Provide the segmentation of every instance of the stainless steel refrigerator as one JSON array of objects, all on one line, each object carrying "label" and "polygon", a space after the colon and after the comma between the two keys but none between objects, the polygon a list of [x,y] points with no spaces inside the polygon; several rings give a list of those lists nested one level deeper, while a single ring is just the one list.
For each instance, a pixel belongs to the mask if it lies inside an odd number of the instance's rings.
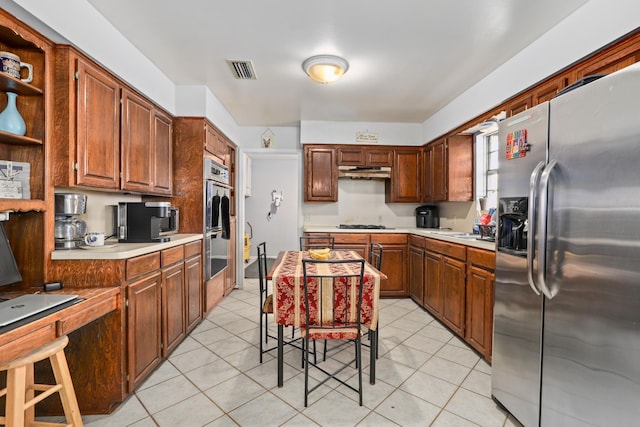
[{"label": "stainless steel refrigerator", "polygon": [[492,396],[525,426],[623,426],[640,425],[640,65],[634,65],[559,96],[500,123],[499,194],[496,264],[492,379]]}]

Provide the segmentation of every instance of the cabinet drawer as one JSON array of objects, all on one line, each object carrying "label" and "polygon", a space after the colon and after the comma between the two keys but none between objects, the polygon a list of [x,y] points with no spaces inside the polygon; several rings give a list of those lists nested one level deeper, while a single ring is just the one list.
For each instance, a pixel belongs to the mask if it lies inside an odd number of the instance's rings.
[{"label": "cabinet drawer", "polygon": [[4,345],[0,346],[0,363],[7,363],[12,360],[55,340],[56,334],[55,324],[51,323],[18,338]]},{"label": "cabinet drawer", "polygon": [[463,245],[460,245],[427,238],[425,242],[425,248],[430,251],[440,253],[447,256],[461,260],[466,260],[466,251],[467,247]]},{"label": "cabinet drawer", "polygon": [[360,244],[369,244],[369,234],[365,233],[335,233],[331,234],[334,238],[334,244],[353,244],[355,243]]},{"label": "cabinet drawer", "polygon": [[484,268],[491,270],[495,270],[495,252],[469,247],[467,249],[467,261],[471,264]]},{"label": "cabinet drawer", "polygon": [[160,268],[160,252],[154,252],[149,254],[140,256],[135,258],[128,259],[126,263],[126,279],[128,280],[146,273]]},{"label": "cabinet drawer", "polygon": [[58,331],[57,335],[60,336],[65,335],[98,318],[116,309],[117,307],[117,303],[116,298],[112,298],[107,302],[102,302],[91,305],[58,321]]},{"label": "cabinet drawer", "polygon": [[194,242],[188,243],[184,245],[184,258],[188,258],[195,255],[199,255],[201,252],[201,240],[199,240]]},{"label": "cabinet drawer", "polygon": [[424,248],[426,238],[421,236],[414,235],[410,235],[409,238],[409,242],[411,246],[415,246],[419,247]]},{"label": "cabinet drawer", "polygon": [[370,234],[370,240],[372,243],[389,244],[407,244],[407,234],[393,234],[383,233],[385,234],[379,233],[381,234]]},{"label": "cabinet drawer", "polygon": [[161,251],[161,266],[165,267],[173,264],[184,259],[184,245],[180,245],[172,248],[166,249]]}]

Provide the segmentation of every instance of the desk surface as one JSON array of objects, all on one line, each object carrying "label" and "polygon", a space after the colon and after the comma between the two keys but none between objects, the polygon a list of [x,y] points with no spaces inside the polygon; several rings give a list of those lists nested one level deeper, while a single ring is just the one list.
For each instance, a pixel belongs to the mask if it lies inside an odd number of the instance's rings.
[{"label": "desk surface", "polygon": [[34,320],[0,334],[0,364],[3,364],[58,338],[59,336],[66,335],[118,308],[120,304],[120,288],[116,287],[105,288],[77,289],[79,288],[68,289],[52,292],[57,293],[77,294],[83,301],[40,318],[34,315]]}]

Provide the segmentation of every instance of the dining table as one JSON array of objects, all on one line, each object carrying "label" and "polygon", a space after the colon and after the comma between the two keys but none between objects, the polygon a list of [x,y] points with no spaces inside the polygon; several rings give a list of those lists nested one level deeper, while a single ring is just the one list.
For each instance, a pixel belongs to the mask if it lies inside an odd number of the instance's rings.
[{"label": "dining table", "polygon": [[[290,326],[299,327],[305,323],[303,259],[311,259],[308,251],[281,251],[267,274],[267,279],[271,280],[273,289],[273,305],[274,319],[277,326],[277,381],[278,387],[283,387],[283,362],[284,326]],[[377,338],[377,330],[379,307],[380,281],[388,279],[386,275],[378,270],[365,260],[365,268],[363,274],[363,301],[367,301],[368,309],[361,309],[362,323],[367,326],[371,334],[370,369],[369,375],[371,384],[375,384],[375,370],[376,358],[375,345]],[[331,255],[332,259],[347,259],[360,260],[364,258],[357,252],[352,250],[332,250]],[[335,268],[335,276],[340,275],[340,268]]]}]

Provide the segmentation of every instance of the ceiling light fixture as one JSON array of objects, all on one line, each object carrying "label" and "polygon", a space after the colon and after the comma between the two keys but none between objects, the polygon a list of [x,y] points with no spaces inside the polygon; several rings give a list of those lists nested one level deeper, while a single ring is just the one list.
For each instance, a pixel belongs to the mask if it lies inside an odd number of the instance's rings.
[{"label": "ceiling light fixture", "polygon": [[313,80],[319,83],[326,84],[331,83],[339,79],[349,68],[348,62],[344,59],[333,55],[318,55],[306,59],[303,63],[302,67],[306,74]]}]

